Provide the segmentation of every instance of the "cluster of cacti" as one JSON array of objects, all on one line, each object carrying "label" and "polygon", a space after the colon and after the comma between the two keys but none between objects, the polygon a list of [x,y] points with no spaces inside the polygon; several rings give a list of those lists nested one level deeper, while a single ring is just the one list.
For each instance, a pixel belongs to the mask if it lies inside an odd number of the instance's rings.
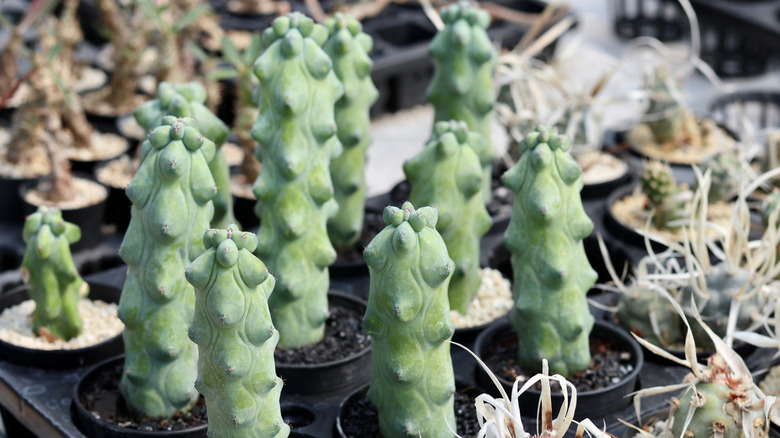
[{"label": "cluster of cacti", "polygon": [[654,211],[652,220],[654,225],[659,228],[666,228],[670,222],[685,217],[686,209],[686,201],[678,195],[683,191],[677,183],[668,164],[658,161],[646,161],[640,176],[640,185],[642,193],[647,197],[648,207]]},{"label": "cluster of cacti", "polygon": [[161,125],[164,116],[187,117],[195,119],[203,136],[214,142],[217,149],[212,160],[207,164],[218,189],[217,194],[212,200],[214,207],[214,216],[211,220],[211,226],[223,228],[230,224],[235,222],[232,209],[232,196],[230,191],[229,168],[221,146],[226,141],[229,131],[226,125],[204,105],[207,97],[206,89],[198,82],[192,82],[181,84],[173,84],[165,82],[161,82],[158,87],[157,98],[146,102],[137,108],[134,114],[135,120],[148,132]]},{"label": "cluster of cacti", "polygon": [[558,134],[554,128],[540,127],[522,141],[523,153],[520,161],[502,177],[502,183],[516,194],[512,217],[503,241],[512,255],[511,260],[514,277],[513,292],[515,306],[509,315],[510,323],[518,335],[518,363],[528,369],[537,369],[543,357],[549,361],[551,371],[566,376],[586,369],[590,364],[589,336],[593,325],[593,318],[588,309],[586,294],[597,278],[596,273],[589,264],[582,241],[594,228],[584,209],[579,195],[583,185],[579,166],[567,153],[571,143],[566,136]]},{"label": "cluster of cacti", "polygon": [[81,333],[83,324],[78,312],[78,302],[81,296],[86,296],[89,288],[78,273],[71,254],[70,245],[78,241],[82,235],[78,226],[63,220],[60,209],[40,206],[36,212],[26,218],[23,229],[23,240],[27,244],[22,263],[22,277],[28,285],[28,291],[36,306],[32,317],[33,331],[37,336],[45,333],[45,337],[54,337],[68,341]]},{"label": "cluster of cacti", "polygon": [[124,322],[125,361],[120,389],[132,412],[139,417],[169,418],[178,411],[186,412],[197,399],[194,383],[197,371],[197,347],[187,338],[187,330],[194,311],[195,297],[192,286],[186,282],[183,274],[187,266],[204,251],[201,237],[213,216],[214,209],[211,201],[217,190],[208,166],[215,153],[215,144],[200,133],[194,120],[166,116],[141,147],[139,169],[127,188],[127,195],[133,204],[131,221],[120,248],[120,255],[128,266],[127,279],[123,288],[118,310],[120,319]]},{"label": "cluster of cacti", "polygon": [[438,212],[437,229],[441,235],[455,264],[455,271],[449,286],[449,302],[452,309],[465,313],[470,302],[478,291],[481,281],[478,273],[480,262],[480,239],[491,227],[491,220],[481,195],[484,176],[475,150],[479,150],[485,146],[484,138],[478,133],[469,131],[465,123],[453,121],[437,122],[431,139],[422,151],[404,164],[404,171],[412,189],[409,200],[413,204],[434,206]]},{"label": "cluster of cacti", "polygon": [[736,151],[724,151],[707,157],[702,164],[703,169],[711,171],[711,181],[709,191],[707,195],[709,203],[722,202],[728,201],[739,192],[740,177],[742,174],[742,165]]},{"label": "cluster of cacti", "polygon": [[343,147],[343,152],[331,161],[330,168],[334,191],[334,197],[338,204],[338,212],[328,220],[327,227],[332,244],[339,250],[348,249],[358,241],[362,232],[366,193],[365,168],[366,152],[371,142],[369,110],[378,97],[378,92],[370,77],[372,62],[368,55],[373,45],[373,39],[363,31],[360,22],[353,17],[338,12],[325,25],[329,33],[328,39],[323,45],[323,49],[331,58],[335,75],[344,85],[344,95],[336,102],[335,115],[338,137]]},{"label": "cluster of cacti", "polygon": [[327,220],[337,210],[329,168],[330,161],[342,151],[336,132],[334,108],[344,89],[332,70],[330,58],[321,48],[327,37],[327,29],[297,12],[276,19],[263,36],[266,49],[255,63],[254,72],[261,82],[260,113],[251,133],[258,142],[257,155],[264,166],[255,184],[254,192],[258,199],[256,212],[260,219],[257,253],[278,279],[269,302],[274,322],[281,335],[278,346],[285,348],[316,343],[322,338],[328,313],[327,292],[329,288],[328,266],[335,260],[336,255],[328,237],[326,226]]},{"label": "cluster of cacti", "polygon": [[384,220],[387,225],[366,248],[364,255],[370,274],[370,290],[368,307],[364,319],[364,331],[371,336],[372,360],[371,381],[368,396],[378,410],[381,435],[386,438],[399,437],[451,437],[454,430],[454,377],[448,341],[454,333],[447,296],[447,287],[454,267],[444,243],[435,227],[438,219],[436,208],[423,207],[416,210],[411,203],[407,202],[400,208],[390,206],[384,209]]},{"label": "cluster of cacti", "polygon": [[252,254],[258,244],[256,236],[232,226],[222,230],[212,229],[205,232],[202,240],[207,251],[192,262],[186,272],[186,279],[195,287],[196,303],[193,319],[188,332],[190,339],[199,346],[198,376],[194,386],[206,399],[209,417],[208,433],[210,437],[268,437],[281,438],[289,435],[289,427],[282,419],[279,403],[283,383],[276,375],[273,354],[279,335],[273,326],[267,302],[275,282],[263,263]]},{"label": "cluster of cacti", "polygon": [[649,79],[648,90],[649,105],[646,111],[649,126],[656,141],[660,143],[674,141],[682,130],[686,114],[685,110],[680,104],[679,99],[681,87],[678,80],[665,68],[657,68]]},{"label": "cluster of cacti", "polygon": [[492,144],[490,127],[493,114],[494,91],[493,86],[493,70],[497,59],[496,50],[486,31],[490,21],[490,15],[485,11],[476,8],[467,3],[455,3],[442,11],[441,16],[445,26],[431,41],[430,54],[436,68],[428,91],[428,101],[434,106],[434,122],[454,120],[464,121],[470,130],[478,132],[483,136],[487,146],[478,153],[484,174],[483,185],[483,197],[489,200],[491,196],[492,168],[495,152]]}]

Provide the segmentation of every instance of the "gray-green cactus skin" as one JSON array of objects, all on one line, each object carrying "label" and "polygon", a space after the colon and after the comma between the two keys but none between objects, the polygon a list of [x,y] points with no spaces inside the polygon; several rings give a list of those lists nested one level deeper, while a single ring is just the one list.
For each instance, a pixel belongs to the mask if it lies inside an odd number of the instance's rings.
[{"label": "gray-green cactus skin", "polygon": [[480,262],[480,238],[490,229],[491,221],[482,196],[482,183],[484,176],[475,150],[485,146],[484,138],[478,132],[469,132],[465,123],[453,121],[447,122],[436,122],[431,140],[418,155],[407,161],[403,167],[407,180],[411,183],[410,203],[418,205],[431,205],[437,209],[439,218],[436,227],[442,237],[455,264],[455,271],[449,286],[449,302],[451,308],[463,314],[478,290],[481,282],[478,271]]},{"label": "gray-green cactus skin", "polygon": [[651,130],[656,141],[660,143],[675,140],[682,129],[686,114],[684,109],[680,106],[679,102],[675,99],[675,95],[679,95],[681,87],[678,80],[672,77],[671,73],[667,69],[658,68],[651,79],[649,94],[649,105],[646,113],[654,119],[647,123]]},{"label": "gray-green cactus skin", "polygon": [[368,305],[364,319],[364,331],[371,336],[372,368],[368,398],[378,409],[380,432],[383,438],[422,436],[432,438],[451,437],[454,429],[454,374],[451,360],[449,342],[454,331],[450,316],[447,294],[448,284],[454,268],[445,244],[436,229],[438,212],[432,207],[415,208],[407,201],[401,208],[386,207],[383,214],[386,227],[373,239],[364,252],[370,275],[370,291]]},{"label": "gray-green cactus skin", "polygon": [[434,121],[460,120],[465,122],[471,131],[479,132],[486,140],[486,147],[478,152],[484,174],[483,185],[483,198],[489,201],[491,194],[492,170],[495,152],[492,142],[490,127],[493,116],[494,91],[493,86],[493,71],[497,58],[496,50],[487,33],[487,28],[490,23],[489,14],[466,3],[456,3],[443,10],[441,16],[445,27],[436,34],[430,45],[430,55],[434,62],[435,70],[427,95],[428,100],[434,107]]},{"label": "gray-green cactus skin", "polygon": [[334,188],[334,197],[339,207],[338,212],[328,220],[327,227],[332,244],[339,250],[351,248],[360,238],[363,226],[366,192],[365,170],[366,152],[371,142],[369,110],[379,95],[370,75],[373,63],[368,55],[373,45],[372,37],[362,31],[362,25],[353,17],[337,12],[333,18],[324,23],[329,33],[329,38],[323,45],[323,50],[330,56],[336,76],[344,85],[344,95],[336,102],[335,115],[338,136],[344,151],[330,162],[330,170]]},{"label": "gray-green cactus skin", "polygon": [[187,329],[194,313],[195,297],[192,286],[185,281],[184,272],[191,261],[204,252],[201,233],[208,228],[214,209],[211,200],[218,190],[207,166],[215,154],[215,143],[201,135],[194,120],[167,116],[162,119],[162,125],[154,129],[140,149],[140,167],[125,191],[132,203],[130,224],[120,247],[120,255],[129,267],[119,304],[118,313],[126,328],[124,333],[125,359],[120,389],[132,412],[138,417],[169,418],[179,411],[186,412],[197,399],[194,383],[197,373],[197,347],[187,338]]},{"label": "gray-green cactus skin", "polygon": [[685,217],[685,201],[676,196],[680,193],[681,189],[674,178],[672,171],[668,164],[657,161],[649,161],[644,163],[644,168],[640,175],[640,186],[648,201],[649,207],[655,210],[652,220],[654,225],[659,228],[664,228],[668,227],[669,222]]},{"label": "gray-green cactus skin", "polygon": [[[770,218],[773,212],[774,212],[780,208],[780,189],[774,187],[770,193],[762,200],[759,210],[761,216],[762,222],[765,227],[769,226]],[[775,222],[775,226],[780,225],[780,224],[776,223]],[[780,218],[777,220],[780,221]]]},{"label": "gray-green cactus skin", "polygon": [[634,284],[627,293],[621,293],[618,303],[618,309],[615,314],[615,319],[618,325],[631,332],[654,344],[667,347],[679,342],[683,339],[680,326],[681,320],[671,304],[667,299],[654,291]]},{"label": "gray-green cactus skin", "polygon": [[705,171],[710,169],[711,175],[711,183],[708,195],[708,203],[723,202],[727,202],[738,193],[742,168],[740,160],[735,151],[723,151],[706,158],[702,164]]},{"label": "gray-green cactus skin", "polygon": [[260,80],[259,115],[251,134],[259,143],[256,152],[264,167],[253,188],[258,200],[255,212],[261,218],[256,253],[267,265],[278,281],[269,302],[275,325],[281,334],[279,346],[283,348],[314,344],[322,338],[328,313],[327,292],[329,288],[328,266],[335,260],[336,254],[327,234],[326,221],[339,208],[334,198],[329,166],[331,159],[339,155],[342,148],[337,136],[334,115],[335,102],[341,97],[343,88],[333,71],[330,58],[321,48],[327,37],[327,29],[297,12],[276,19],[263,36],[267,48],[254,64],[254,73]]},{"label": "gray-green cactus skin", "polygon": [[217,194],[212,200],[214,207],[214,216],[211,221],[211,226],[217,228],[224,228],[228,225],[236,222],[233,213],[229,168],[226,158],[221,148],[228,136],[229,130],[225,124],[204,105],[207,98],[206,88],[200,82],[191,82],[180,84],[161,82],[158,87],[157,98],[146,102],[138,107],[134,113],[135,119],[146,131],[150,131],[160,125],[163,117],[167,115],[182,118],[187,117],[195,119],[203,136],[214,142],[217,149],[213,159],[209,164],[209,168],[218,188]]},{"label": "gray-green cactus skin", "polygon": [[84,325],[78,311],[78,303],[80,296],[85,296],[88,291],[88,286],[79,275],[71,254],[70,245],[81,239],[81,232],[78,226],[63,220],[60,209],[42,206],[26,218],[23,229],[23,240],[27,244],[22,262],[22,277],[28,285],[28,292],[35,304],[32,321],[34,334],[40,335],[42,329],[59,338],[67,341],[79,335]]},{"label": "gray-green cactus skin", "polygon": [[212,229],[205,232],[202,243],[207,250],[190,264],[186,272],[186,278],[195,288],[196,302],[194,315],[189,330],[189,338],[198,345],[198,376],[194,386],[205,398],[209,413],[208,437],[251,438],[283,438],[289,435],[290,428],[282,419],[279,400],[283,385],[275,373],[274,352],[279,336],[272,323],[267,300],[273,289],[275,281],[263,263],[253,253],[257,244],[257,237],[252,233],[240,231],[233,225],[225,229]]},{"label": "gray-green cactus skin", "polygon": [[580,166],[566,153],[571,145],[569,139],[552,128],[542,126],[522,140],[523,153],[519,162],[503,175],[501,182],[516,194],[512,216],[503,241],[510,252],[514,278],[521,280],[513,283],[514,306],[509,317],[510,323],[519,336],[518,361],[521,366],[531,370],[538,368],[542,358],[547,358],[551,372],[566,376],[587,369],[590,364],[589,336],[593,323],[586,300],[586,294],[597,278],[586,257],[582,241],[594,228],[583,208],[580,193],[583,185]]}]

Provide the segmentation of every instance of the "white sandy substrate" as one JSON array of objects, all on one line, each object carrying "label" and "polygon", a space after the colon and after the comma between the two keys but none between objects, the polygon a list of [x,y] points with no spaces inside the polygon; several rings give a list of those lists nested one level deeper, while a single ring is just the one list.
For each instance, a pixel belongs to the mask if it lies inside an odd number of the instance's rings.
[{"label": "white sandy substrate", "polygon": [[499,318],[509,312],[514,303],[512,298],[510,282],[498,271],[490,268],[484,268],[479,271],[481,280],[481,284],[476,296],[470,303],[465,316],[454,310],[451,311],[451,318],[453,323],[456,328],[466,328],[473,327],[489,323]]},{"label": "white sandy substrate", "polygon": [[117,315],[117,304],[81,299],[78,306],[80,315],[84,323],[84,327],[81,335],[66,342],[62,340],[50,342],[44,338],[34,335],[32,331],[32,314],[35,308],[35,301],[29,300],[4,310],[0,316],[0,339],[8,343],[31,349],[50,350],[70,350],[88,347],[100,343],[121,333],[125,327]]},{"label": "white sandy substrate", "polygon": [[72,199],[55,203],[50,202],[45,199],[42,193],[52,184],[48,181],[42,181],[34,188],[25,192],[23,196],[25,201],[35,206],[52,205],[64,210],[71,209],[76,209],[96,204],[100,202],[106,198],[108,193],[106,188],[99,184],[90,180],[78,178],[73,179],[74,190],[79,195]]}]

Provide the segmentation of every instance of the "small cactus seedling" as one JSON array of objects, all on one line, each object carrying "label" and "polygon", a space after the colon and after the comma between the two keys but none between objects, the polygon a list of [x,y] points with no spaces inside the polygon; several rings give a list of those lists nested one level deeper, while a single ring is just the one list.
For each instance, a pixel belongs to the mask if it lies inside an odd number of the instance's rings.
[{"label": "small cactus seedling", "polygon": [[502,182],[516,194],[513,213],[503,241],[512,255],[511,261],[515,279],[523,279],[513,284],[514,307],[510,314],[510,322],[518,336],[518,362],[524,368],[533,369],[539,366],[542,358],[548,359],[551,371],[565,376],[587,369],[591,362],[589,338],[593,323],[586,300],[586,294],[597,278],[587,259],[582,241],[594,228],[584,209],[579,195],[583,185],[579,166],[567,153],[570,143],[566,136],[558,134],[554,128],[540,127],[521,142],[524,149],[519,162],[502,176]]},{"label": "small cactus seedling", "polygon": [[276,375],[273,353],[279,336],[272,323],[267,301],[275,282],[263,263],[252,253],[258,244],[255,234],[239,231],[234,225],[222,230],[211,229],[205,232],[203,241],[206,251],[191,263],[186,272],[186,279],[195,287],[196,303],[193,319],[189,329],[189,338],[199,346],[197,389],[205,398],[209,415],[209,437],[251,438],[264,437],[283,438],[289,436],[289,426],[283,421],[279,404],[282,382]]},{"label": "small cactus seedling", "polygon": [[451,437],[454,429],[454,374],[450,354],[449,341],[454,331],[451,321],[447,293],[448,284],[454,268],[444,243],[436,229],[438,212],[432,207],[415,208],[407,201],[401,208],[385,207],[384,220],[387,225],[370,243],[364,253],[370,275],[370,296],[364,320],[364,331],[371,336],[372,360],[371,381],[368,396],[377,408],[381,435],[386,438],[422,436],[432,438]]},{"label": "small cactus seedling", "polygon": [[80,276],[74,264],[69,246],[81,238],[81,230],[75,225],[63,220],[60,209],[40,206],[35,213],[27,217],[23,230],[23,239],[27,244],[22,263],[22,277],[28,285],[28,292],[36,304],[32,320],[34,333],[49,338],[68,340],[80,335],[83,324],[78,312],[79,297],[87,295],[88,286]]},{"label": "small cactus seedling", "polygon": [[185,412],[198,400],[194,385],[197,372],[197,348],[187,337],[187,328],[194,312],[195,298],[192,286],[186,282],[183,273],[192,260],[204,251],[201,236],[213,216],[212,198],[216,195],[216,187],[208,166],[215,153],[215,144],[201,135],[194,120],[166,116],[141,147],[139,169],[127,188],[127,195],[133,204],[130,224],[120,248],[120,255],[129,267],[118,310],[119,316],[124,323],[125,360],[120,389],[132,412],[138,417],[169,418],[179,411]]},{"label": "small cactus seedling", "polygon": [[719,202],[727,202],[738,193],[742,172],[742,164],[736,151],[724,151],[707,157],[702,164],[703,169],[711,171],[711,183],[708,195],[708,202],[712,203]]},{"label": "small cactus seedling", "polygon": [[324,23],[330,34],[322,49],[332,58],[335,75],[344,84],[344,95],[336,102],[335,115],[338,137],[343,147],[343,152],[329,164],[334,188],[334,197],[339,207],[338,213],[327,221],[328,231],[332,243],[339,250],[348,249],[358,241],[362,232],[366,193],[365,170],[366,151],[371,142],[369,110],[378,97],[378,91],[373,83],[370,75],[372,62],[368,55],[373,45],[372,37],[362,31],[362,26],[355,18],[337,12],[334,18]]},{"label": "small cactus seedling", "polygon": [[669,226],[670,222],[684,218],[686,214],[686,198],[682,196],[683,190],[677,183],[668,164],[657,161],[646,161],[640,177],[640,184],[642,192],[647,198],[649,209],[653,209],[653,216],[652,221],[657,228],[665,228]]},{"label": "small cactus seedling", "polygon": [[648,124],[656,141],[660,143],[674,141],[682,131],[684,121],[687,114],[680,104],[681,86],[668,70],[664,68],[657,68],[648,80],[649,94],[649,105],[645,115],[649,119]]},{"label": "small cactus seedling", "polygon": [[494,92],[493,87],[493,71],[498,56],[486,30],[490,22],[489,14],[466,3],[456,3],[443,10],[441,16],[445,26],[432,40],[430,48],[430,55],[434,62],[435,70],[428,92],[428,101],[435,107],[434,122],[454,120],[464,121],[470,130],[478,132],[483,136],[487,146],[478,152],[484,175],[483,184],[483,196],[487,201],[491,196],[492,169],[495,153],[491,138],[490,124],[493,117]]},{"label": "small cactus seedling", "polygon": [[404,164],[404,172],[412,187],[410,200],[413,204],[435,206],[439,217],[436,227],[444,240],[448,251],[455,264],[455,271],[449,286],[449,302],[452,309],[464,314],[470,302],[476,294],[481,283],[479,274],[480,250],[480,238],[490,229],[491,221],[481,194],[483,176],[478,157],[474,150],[484,147],[485,141],[479,133],[469,131],[464,122],[436,122],[432,138],[422,151]]},{"label": "small cactus seedling", "polygon": [[252,130],[253,137],[258,141],[257,155],[264,167],[253,187],[258,200],[255,212],[260,218],[257,253],[277,278],[275,289],[269,301],[274,322],[280,333],[279,347],[284,348],[314,344],[322,339],[328,313],[327,292],[329,288],[328,266],[335,260],[335,251],[328,237],[326,226],[327,219],[337,211],[329,168],[330,161],[341,153],[341,145],[336,135],[334,112],[335,103],[342,93],[342,86],[332,70],[330,57],[320,48],[327,38],[327,29],[297,12],[276,19],[263,36],[267,48],[255,63],[254,72],[260,81],[259,116]]}]

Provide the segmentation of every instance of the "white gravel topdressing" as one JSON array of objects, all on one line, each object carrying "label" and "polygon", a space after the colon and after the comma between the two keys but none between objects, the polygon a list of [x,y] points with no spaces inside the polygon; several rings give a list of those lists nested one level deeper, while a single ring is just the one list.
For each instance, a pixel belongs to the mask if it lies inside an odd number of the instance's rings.
[{"label": "white gravel topdressing", "polygon": [[481,284],[476,297],[472,300],[467,309],[466,315],[462,315],[458,312],[454,310],[451,311],[451,318],[453,323],[456,328],[467,328],[479,326],[493,321],[508,313],[514,303],[512,298],[510,282],[498,271],[490,268],[484,268],[479,271],[481,280]]},{"label": "white gravel topdressing", "polygon": [[25,348],[45,350],[72,350],[92,346],[116,336],[122,332],[124,326],[117,316],[117,305],[96,300],[82,299],[79,303],[79,312],[84,323],[83,333],[70,341],[57,340],[49,343],[45,338],[36,336],[32,331],[32,314],[35,308],[35,301],[29,300],[6,309],[0,315],[0,340]]}]

